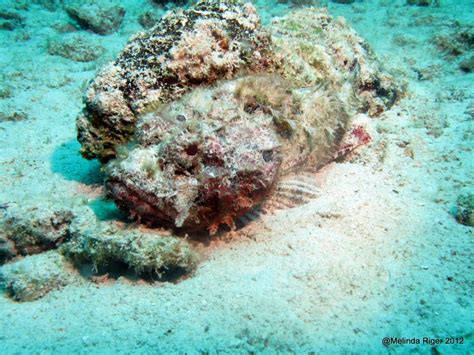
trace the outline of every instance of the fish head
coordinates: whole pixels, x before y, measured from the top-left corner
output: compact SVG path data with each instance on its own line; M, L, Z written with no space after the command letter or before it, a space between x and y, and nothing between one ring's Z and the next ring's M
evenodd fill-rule
M142 136L140 144L130 150L126 158L112 163L108 171L107 187L110 194L116 201L118 205L147 223L169 225L174 227L199 230L208 228L213 233L222 222L233 227L233 219L242 215L262 202L270 193L276 181L282 159L277 135L272 128L249 121L243 120L230 124L219 124L204 121L191 124L177 120L173 125L168 126L162 123L159 133L151 133L152 129ZM147 123L161 121L155 118Z

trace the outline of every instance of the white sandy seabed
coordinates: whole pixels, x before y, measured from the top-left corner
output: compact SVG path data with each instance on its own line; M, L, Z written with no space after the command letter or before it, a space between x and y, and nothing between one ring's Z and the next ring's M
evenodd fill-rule
M449 29L456 19L461 23L473 23L474 7L471 1L444 0L440 8L406 6L403 1L359 1L352 5L330 4L330 13L344 16L369 43L389 69L408 82L408 96L374 122L378 132L377 140L348 162L331 164L318 174L322 197L305 206L265 216L239 231L227 234L203 247L207 256L192 276L177 284L116 281L71 285L30 303L17 303L6 297L0 297L0 353L109 353L228 352L409 353L473 353L473 317L472 228L457 223L450 213L458 195L473 189L473 117L465 111L474 100L474 75L464 73L433 46L432 36ZM112 58L139 27L136 21L145 1L126 1L127 16L119 32L109 36L87 35L107 51L97 62L83 64L47 54L46 41L56 34L52 24L67 20L63 11L51 12L33 4L25 14L27 26L13 31L0 31L0 65L3 84L13 87L13 96L0 100L1 112L21 111L28 115L25 121L0 123L0 203L20 204L46 198L67 207L78 203L100 210L101 180L98 163L81 159L75 137L75 118L81 108L83 88L99 67ZM464 345L382 345L383 336L406 338L428 338L464 337ZM419 80L419 71L428 68L437 69L429 80ZM266 5L268 11L283 9Z

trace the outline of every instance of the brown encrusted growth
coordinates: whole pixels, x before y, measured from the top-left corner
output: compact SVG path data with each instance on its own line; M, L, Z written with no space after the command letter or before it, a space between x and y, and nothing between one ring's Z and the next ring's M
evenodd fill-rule
M137 34L128 44L115 62L103 69L89 87L85 96L85 107L83 113L78 119L78 139L83 144L82 153L87 159L96 158L106 161L115 156L115 147L129 140L135 129L136 116L148 108L177 99L185 92L198 85L211 84L220 79L230 79L239 71L269 71L273 65L269 51L270 45L270 36L261 28L259 18L253 6L237 0L210 0L201 2L189 10L169 13L151 30Z
M20 207L18 208L10 208L2 225L6 238L14 243L16 252L21 255L37 254L47 250L54 249L69 238L69 228L75 216L69 210L52 210L34 207Z
M148 233L135 229L123 229L111 224L104 223L98 224L91 223L85 226L76 226L73 231L71 241L63 245L60 251L76 263L81 264L90 262L94 265L95 269L106 268L115 263L121 263L137 273L154 277L171 277L173 273L181 273L193 271L200 257L185 239L169 235L160 235L156 233Z
M8 295L16 301L24 302L32 301L42 297L53 290L58 289L72 283L81 281L79 274L74 270L66 259L56 251L49 251L44 253L27 257L3 266L0 269L0 288L6 290Z

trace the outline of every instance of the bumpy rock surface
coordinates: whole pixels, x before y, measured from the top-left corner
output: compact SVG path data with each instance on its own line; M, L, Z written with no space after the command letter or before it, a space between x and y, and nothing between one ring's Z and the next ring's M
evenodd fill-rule
M474 227L474 194L465 194L467 195L462 195L458 197L457 201L457 205L454 212L455 217L458 222L462 224L467 226Z
M74 218L73 214L68 210L40 208L34 207L10 207L2 224L3 231L7 240L14 244L15 251L21 255L37 254L46 250L54 249L69 238L69 232L71 224Z
M358 112L366 113L370 116L377 116L394 105L403 95L403 87L390 75L384 71L368 44L351 28L347 24L343 18L333 18L323 9L305 9L294 12L272 24L272 37L274 45L274 50L282 60L280 74L293 82L295 86L302 88L324 86L336 91L345 103Z
M433 37L433 41L439 50L449 56L454 57L458 57L468 53L472 54L472 52L474 49L474 25L461 25L450 30L446 33L437 34Z
M115 32L120 26L123 20L125 13L125 9L121 6L117 6L114 2L105 0L98 1L86 0L77 1L75 0L66 2L65 9L69 16L76 21L83 28L94 32L101 35L106 35Z
M77 216L68 210L55 210L45 203L37 207L9 206L1 222L0 235L0 287L6 289L11 297L20 301L27 301L37 299L52 290L73 282L77 282L81 280L71 268L70 261L79 267L85 264L93 264L96 269L108 269L117 264L124 265L138 274L154 278L176 278L194 269L199 259L197 252L185 239L167 234L163 235L156 232L148 232L119 226L114 223L96 220L94 215L83 211Z
M270 34L263 29L252 5L231 1L203 1L189 11L170 14L151 30L137 35L128 45L116 61L102 71L87 91L85 113L78 119L79 139L83 145L83 156L108 161L107 189L120 207L147 223L192 229L208 229L213 233L222 222L232 227L234 219L261 203L272 191L280 177L302 165L316 168L332 160L341 148L342 137L349 130L352 113L359 112L375 117L394 104L401 96L401 89L391 76L383 72L367 44L341 19L334 19L324 10L313 9L295 12L272 24Z
M52 55L56 55L79 62L88 62L93 61L100 57L104 53L104 48L100 45L96 43L91 43L91 40L83 35L77 34L71 35L66 34L49 39L48 43L48 53Z
M211 84L220 79L229 79L242 69L259 70L264 71L270 66L268 53L269 35L260 28L260 21L252 5L243 5L238 1L209 1L200 3L188 11L177 11L169 14L162 19L159 25L146 32L139 33L128 44L115 62L104 68L89 87L85 97L85 108L83 114L78 120L78 139L83 144L82 153L86 158L97 158L104 162L116 156L115 149L118 145L126 143L132 138L138 115L154 106L174 100L192 88L202 84Z
M50 251L41 254L28 257L12 263L5 265L0 268L0 286L6 290L14 300L23 302L35 300L42 297L52 290L61 288L71 283L80 279L77 273L73 270L64 257L55 251Z
M135 230L121 229L115 226L106 224L99 224L76 229L70 242L65 244L61 248L61 252L77 263L92 263L96 269L105 268L114 263L122 263L139 274L146 274L154 277L168 275L172 273L180 274L193 270L198 260L198 255L184 239L171 236L164 236L153 233L146 233Z

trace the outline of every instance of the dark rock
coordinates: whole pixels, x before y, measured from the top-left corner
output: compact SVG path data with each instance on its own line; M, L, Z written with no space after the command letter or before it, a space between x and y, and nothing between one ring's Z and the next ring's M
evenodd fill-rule
M53 28L59 33L69 33L76 32L78 31L78 27L77 29L76 26L71 23L67 22L63 23L57 23L53 25Z
M458 197L457 201L457 205L454 211L454 215L458 223L462 224L467 226L474 227L474 194L465 194L467 195L462 195Z
M4 236L0 235L0 265L7 261L16 256L16 250L15 250L13 242L8 239Z
M461 70L467 73L470 73L474 71L474 55L467 58L460 62L459 67Z
M3 9L0 9L0 30L5 30L12 31L16 29L17 27L21 27L23 26L24 18L19 14L18 13Z
M407 4L409 5L424 6L429 6L433 4L437 4L440 2L437 0L407 0Z
M440 34L433 37L433 41L439 51L440 51L451 57L458 57L474 49L474 26L470 25L461 25L463 26L458 26L451 30L447 33Z
M302 6L327 6L328 0L278 0L278 2L282 3L286 3L290 5L295 7Z
M188 0L151 0L156 4L162 6L169 4L167 3L172 3L178 6L182 6L188 3Z
M17 122L22 121L28 119L28 114L22 111L14 111L8 113L0 112L0 122Z

